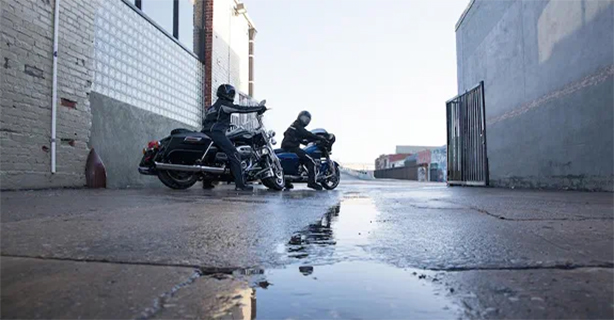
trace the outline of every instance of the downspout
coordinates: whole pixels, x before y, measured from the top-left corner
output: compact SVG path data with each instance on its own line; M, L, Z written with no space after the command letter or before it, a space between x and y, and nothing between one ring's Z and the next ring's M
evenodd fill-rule
M255 36L257 32L256 29L251 26L250 25L249 34L249 63L248 68L249 72L248 79L248 92L249 96L253 98L254 96L254 82L255 84L254 77L254 52Z
M53 59L52 82L52 101L51 110L52 114L51 125L51 173L56 173L56 135L57 127L56 129L57 121L57 72L58 50L59 18L60 4L60 0L55 0L54 24L53 45Z

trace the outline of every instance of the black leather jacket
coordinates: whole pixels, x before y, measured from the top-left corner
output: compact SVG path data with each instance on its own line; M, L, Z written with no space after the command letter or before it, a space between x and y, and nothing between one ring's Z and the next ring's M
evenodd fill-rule
M305 140L311 141L320 140L321 138L306 129L301 122L297 119L284 133L284 138L281 145L282 149L290 149L300 147L302 141Z
M262 106L253 106L255 107L236 105L231 101L220 99L218 99L211 107L206 110L204 119L202 132L211 131L221 131L225 132L229 127L232 113L253 113L261 111L264 107Z

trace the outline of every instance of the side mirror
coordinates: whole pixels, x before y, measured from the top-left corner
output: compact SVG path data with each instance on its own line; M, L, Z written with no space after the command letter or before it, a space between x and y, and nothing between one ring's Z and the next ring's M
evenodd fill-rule
M261 101L260 101L259 105L262 106L266 105L266 99L265 99Z

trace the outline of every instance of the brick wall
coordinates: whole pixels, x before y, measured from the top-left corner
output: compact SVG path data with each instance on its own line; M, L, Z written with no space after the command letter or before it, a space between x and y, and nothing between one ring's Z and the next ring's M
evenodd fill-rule
M212 68L212 61L213 61L211 53L213 49L213 0L203 0L198 3L204 8L201 14L203 14L205 18L201 20L201 24L203 24L204 52L204 57L203 57L206 75L204 80L205 86L205 106L210 106L212 103L212 97L215 96L212 90L211 72Z
M62 0L60 11L60 24L58 66L57 138L57 174L50 174L51 101L54 0L3 0L0 25L2 56L2 66L0 129L0 189L11 189L84 186L84 166L89 150L88 146L91 123L89 96L93 74L91 60L93 52L94 20L96 1Z

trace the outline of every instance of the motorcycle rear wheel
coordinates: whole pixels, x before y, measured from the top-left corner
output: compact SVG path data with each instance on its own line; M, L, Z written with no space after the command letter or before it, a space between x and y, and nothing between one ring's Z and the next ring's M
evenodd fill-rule
M183 172L179 171L167 170L158 170L158 176L159 180L166 186L172 189L181 190L187 189L191 187L198 182L198 175L195 173Z

